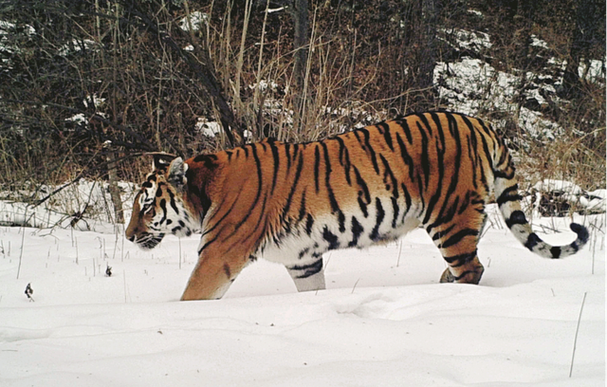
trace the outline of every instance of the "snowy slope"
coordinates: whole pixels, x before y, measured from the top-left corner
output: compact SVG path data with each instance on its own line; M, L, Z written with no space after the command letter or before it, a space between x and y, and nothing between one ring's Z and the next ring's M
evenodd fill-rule
M427 234L419 228L395 244L362 251L346 250L326 254L328 291L297 293L284 267L261 260L245 269L222 301L177 303L195 261L197 238L184 239L168 238L153 252L140 251L120 235L54 229L0 228L0 386L477 386L603 386L605 382L605 234L605 215L575 219L588 225L593 239L579 255L562 260L545 260L531 254L515 240L495 214L478 250L487 270L480 286L437 284L445 264ZM575 235L567 230L568 219L543 219L534 227L551 243L567 244ZM584 298L571 379L569 375L578 320ZM23 291L30 282L35 302L29 302ZM112 268L112 277L103 275L108 265ZM564 232L553 234L553 227Z

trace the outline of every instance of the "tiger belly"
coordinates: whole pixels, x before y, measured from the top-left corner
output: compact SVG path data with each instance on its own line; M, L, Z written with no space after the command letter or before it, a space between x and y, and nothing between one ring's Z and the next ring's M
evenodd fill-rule
M318 271L322 268L321 258L323 253L331 250L353 248L364 248L372 245L385 243L395 240L415 228L421 223L414 215L415 211L404 212L400 210L396 215L389 204L391 199L376 199L375 205L370 206L366 217L358 207L352 208L348 211L344 211L345 221L343 225L339 224L337 216L330 214L322 214L313 216L313 222L311 226L304 224L291 227L291 232L277 240L270 238L267 243L260 248L256 255L273 262L280 263L290 268L295 267L310 268L310 272L314 275L314 264L318 262Z

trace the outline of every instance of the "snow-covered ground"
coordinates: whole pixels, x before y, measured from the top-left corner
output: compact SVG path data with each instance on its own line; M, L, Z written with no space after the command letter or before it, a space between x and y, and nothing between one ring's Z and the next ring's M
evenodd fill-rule
M284 267L261 260L247 267L221 301L177 302L196 259L197 237L179 240L170 236L151 252L140 251L120 234L50 229L0 227L0 386L358 386L605 386L605 214L575 218L590 227L592 241L578 255L562 260L546 260L533 255L516 241L495 213L478 249L486 270L480 286L437 283L445 264L427 234L418 228L397 243L362 251L352 250L337 251L326 255L328 291L297 293ZM535 219L535 228L549 243L565 244L575 237L568 229L569 219ZM30 282L35 302L30 302L23 291ZM113 275L104 275L108 265Z

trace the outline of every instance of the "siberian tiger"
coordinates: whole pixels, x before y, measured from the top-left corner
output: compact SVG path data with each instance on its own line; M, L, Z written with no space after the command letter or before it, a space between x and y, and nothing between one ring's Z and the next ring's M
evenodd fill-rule
M420 225L424 227L448 264L440 282L478 283L484 270L477 256L477 246L485 218L485 207L493 194L508 226L516 238L534 253L547 258L561 258L574 254L587 243L589 231L583 226L572 222L571 227L578 238L567 246L549 246L533 232L521 208L513 161L503 141L492 128L480 119L448 112L431 112L409 115L345 133L322 141L299 144L292 144L268 140L212 154L201 155L188 159L155 157L154 170L147 177L135 199L126 237L146 250L155 247L168 232L182 237L200 229L202 234L198 250L199 258L181 300L220 299L247 263L259 256L285 265L299 291L325 289L322 254L329 250L355 247L359 248L396 239Z

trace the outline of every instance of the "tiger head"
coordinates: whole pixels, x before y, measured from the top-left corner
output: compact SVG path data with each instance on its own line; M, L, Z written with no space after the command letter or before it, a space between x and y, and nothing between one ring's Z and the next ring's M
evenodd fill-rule
M158 245L166 234L171 233L178 236L189 236L197 227L197 219L189 208L185 199L187 182L186 173L188 165L179 157L162 154L154 156L153 171L148 174L134 200L131 218L125 233L128 239L144 249L151 249Z

